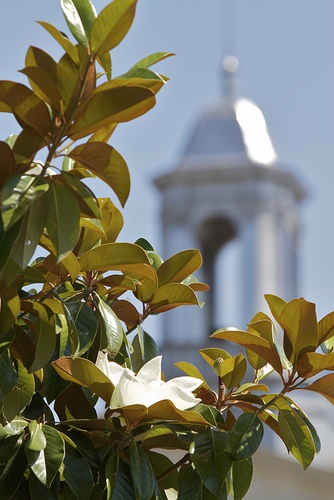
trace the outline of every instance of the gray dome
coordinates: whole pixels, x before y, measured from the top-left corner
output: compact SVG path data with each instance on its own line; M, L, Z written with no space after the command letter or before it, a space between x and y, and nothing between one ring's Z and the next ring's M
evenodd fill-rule
M227 98L206 109L198 121L182 156L181 169L192 169L199 165L203 165L203 160L209 164L219 162L220 167L237 165L256 164L271 167L276 163L277 157L267 130L266 122L260 109L251 101L244 99L231 99Z

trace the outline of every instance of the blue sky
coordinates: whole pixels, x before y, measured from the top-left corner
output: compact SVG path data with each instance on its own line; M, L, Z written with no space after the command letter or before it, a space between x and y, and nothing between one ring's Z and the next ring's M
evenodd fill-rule
M147 54L158 51L172 51L177 55L160 63L157 69L172 78L158 96L158 104L150 113L131 123L119 127L112 143L125 157L131 170L133 189L125 212L126 224L122 239L132 241L141 236L151 240L158 251L162 250L159 222L159 196L152 184L152 179L173 166L201 111L222 94L221 59L233 49L239 59L238 94L254 100L264 113L274 145L279 156L297 174L308 190L309 196L301 208L302 226L300 257L300 295L317 303L319 317L334 309L334 236L333 231L334 199L333 193L334 179L334 2L330 0L251 0L143 0L139 0L136 19L131 31L113 56L115 75L122 72ZM34 20L45 20L67 31L58 0L12 0L1 6L0 31L2 49L0 53L0 79L26 80L16 71L22 67L26 50L29 45L36 45L48 51L57 59L61 55L56 43ZM15 124L2 114L0 130L3 138L15 130ZM95 6L99 12L106 4L107 0L95 0Z

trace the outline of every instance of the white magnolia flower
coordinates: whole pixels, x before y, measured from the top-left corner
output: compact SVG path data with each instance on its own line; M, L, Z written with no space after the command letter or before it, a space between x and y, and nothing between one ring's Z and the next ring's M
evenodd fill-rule
M146 363L139 371L136 376L132 370L125 368L114 362L109 362L106 354L101 354L96 364L99 369L107 376L115 387L110 403L110 407L114 409L132 405L142 405L148 408L156 403L160 401L167 400L171 401L178 410L185 410L191 408L201 402L201 399L194 397L192 392L202 384L202 380L188 376L177 377L165 382L161 378L161 364L162 356L157 356Z

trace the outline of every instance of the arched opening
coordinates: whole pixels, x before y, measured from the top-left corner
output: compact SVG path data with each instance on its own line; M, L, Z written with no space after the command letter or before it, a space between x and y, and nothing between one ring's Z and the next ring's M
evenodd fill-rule
M237 242L237 232L235 227L227 218L220 216L214 216L204 221L199 229L198 236L201 247L203 258L203 277L206 283L210 284L210 290L205 298L205 308L207 319L207 323L210 335L216 328L226 326L230 318L228 312L235 306L234 302L235 294L229 286L234 280L233 276L238 266L235 257L235 253Z

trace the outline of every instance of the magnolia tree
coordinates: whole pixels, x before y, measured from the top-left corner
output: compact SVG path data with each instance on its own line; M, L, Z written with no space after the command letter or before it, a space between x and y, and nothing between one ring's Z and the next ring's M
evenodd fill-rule
M65 51L58 62L40 48L29 46L22 72L28 78L28 86L10 81L0 81L0 111L13 114L22 130L0 143L1 224L0 229L0 485L1 499L175 499L243 499L252 480L252 457L262 442L264 425L279 436L305 470L321 447L315 428L289 395L294 390L319 392L334 404L334 374L318 374L334 368L334 312L317 322L315 306L301 298L287 303L276 296L266 296L273 318L282 329L283 345L278 344L273 321L264 313L256 314L245 332L224 328L213 333L218 346L199 351L212 368L218 385L211 388L196 367L184 362L179 364L185 375L165 382L161 372L161 360L155 340L142 327L148 317L182 305L199 305L196 292L207 289L192 276L202 263L198 250L184 250L164 262L144 238L133 243L116 242L123 224L122 214L111 199L96 197L84 180L95 176L105 181L122 207L129 196L130 178L125 159L108 143L117 125L140 116L154 106L157 93L167 79L149 68L171 54L158 52L139 61L124 74L114 77L110 52L126 36L135 15L136 0L114 0L97 15L90 0L61 0L61 6L73 41L48 22L40 23ZM232 356L222 348L226 339L244 347L245 355ZM263 380L273 371L281 384L280 392L271 393ZM31 262L37 248L44 248L44 256ZM123 298L132 293L133 301Z

